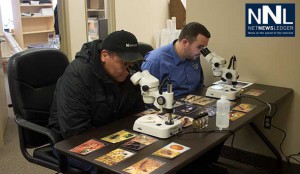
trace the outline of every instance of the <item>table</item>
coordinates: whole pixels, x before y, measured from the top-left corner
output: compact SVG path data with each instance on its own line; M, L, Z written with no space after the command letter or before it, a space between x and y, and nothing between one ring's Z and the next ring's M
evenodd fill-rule
M80 159L96 166L102 170L117 173L124 173L122 170L143 159L146 157L156 158L167 163L153 172L154 173L170 173L175 172L196 159L220 143L226 140L232 135L230 132L210 133L206 133L202 134L198 133L185 134L180 136L174 136L167 139L161 139L153 144L137 152L137 154L111 167L102 163L98 162L94 159L111 151L119 147L123 142L112 144L106 147L91 153L86 156L79 155L71 152L69 150L80 144L81 144L92 138L99 139L124 129L131 131L134 122L137 117L131 116L104 126L98 129L90 130L84 133L60 142L55 145L55 148L64 155L75 158ZM279 165L281 165L282 161L280 154L276 149L257 127L253 122L254 117L263 116L268 113L268 106L255 100L241 97L235 101L237 105L241 103L249 103L257 105L253 110L242 117L230 123L229 130L236 132L245 126L250 125L263 140L276 156L278 160ZM265 93L255 98L278 105L282 102L292 93L292 89L258 84L253 84L245 89L245 92L251 89L256 89L265 90ZM171 142L175 142L192 148L174 159L167 159L150 155L153 153ZM209 120L209 125L207 130L218 130L215 126L215 117L211 117ZM202 95L204 96L206 90L203 89L192 94ZM192 131L192 127L187 127L189 128L183 129L183 133Z

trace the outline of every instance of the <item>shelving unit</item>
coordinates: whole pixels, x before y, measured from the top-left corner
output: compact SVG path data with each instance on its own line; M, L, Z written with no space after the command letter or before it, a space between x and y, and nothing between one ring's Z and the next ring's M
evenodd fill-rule
M27 3L26 4L22 3L21 4L22 0L12 0L13 16L14 20L15 32L15 37L21 48L25 49L32 44L47 43L48 38L48 34L50 33L54 34L54 20L53 7L52 0L48 1L51 3L47 3L35 5L31 5ZM41 11L47 11L51 13L41 13Z
M86 11L87 31L87 40L89 41L97 39L102 39L106 37L108 33L107 13L106 8L107 10L106 4L106 0L86 0Z

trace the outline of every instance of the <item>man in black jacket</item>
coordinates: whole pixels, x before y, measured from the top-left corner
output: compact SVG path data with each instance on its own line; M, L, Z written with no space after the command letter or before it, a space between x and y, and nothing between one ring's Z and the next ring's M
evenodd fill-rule
M138 53L138 43L136 37L131 33L123 30L114 32L109 35L102 41L99 40L87 43L82 46L81 51L77 53L75 59L70 63L62 77L58 80L49 120L49 127L64 139L68 138L86 131L92 128L97 128L121 118L125 116L132 115L145 109L141 94L138 86L133 85L129 78L127 68L136 61L144 58ZM92 173L96 173L95 168L91 165L85 163L75 159L69 159L68 162L72 165L81 169Z

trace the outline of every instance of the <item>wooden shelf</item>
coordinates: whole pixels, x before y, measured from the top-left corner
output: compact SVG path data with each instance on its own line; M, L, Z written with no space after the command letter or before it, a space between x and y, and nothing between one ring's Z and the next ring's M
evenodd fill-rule
M105 12L105 9L88 9L87 12Z
M20 18L25 19L38 18L52 18L55 16L23 16Z
M51 33L55 34L54 31L54 15L52 14L45 16L41 15L33 16L22 16L23 13L28 14L32 14L37 13L41 14L42 9L52 9L53 12L53 5L51 0L51 3L50 3L34 5L26 4L21 4L22 0L11 0L12 2L13 17L14 19L15 32L16 40L19 44L22 49L25 49L27 45L32 44L40 43L49 41L48 40L48 34Z
M86 0L86 9L87 33L87 37L88 41L91 41L97 39L103 39L107 36L108 32L108 28L106 16L106 0Z
M32 5L27 5L21 4L20 7L52 7L52 4L46 4Z
M23 32L24 35L36 34L43 33L50 33L55 31L53 30L42 30L38 31L33 31L27 32Z

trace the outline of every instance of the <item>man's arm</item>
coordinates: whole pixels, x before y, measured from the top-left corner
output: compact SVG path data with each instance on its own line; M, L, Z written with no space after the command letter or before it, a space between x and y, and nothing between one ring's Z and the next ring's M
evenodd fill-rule
M67 138L78 134L83 132L91 127L91 119L90 112L91 108L90 99L90 93L82 78L82 74L76 71L66 71L59 81L57 87L57 107L58 121L61 133L64 138Z

